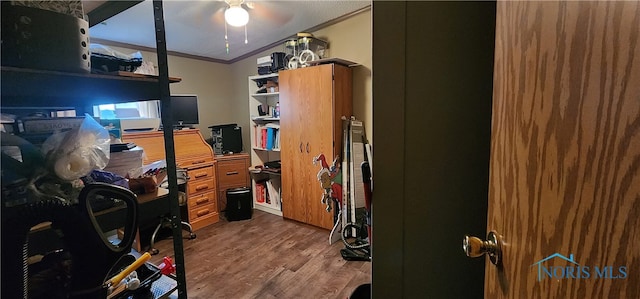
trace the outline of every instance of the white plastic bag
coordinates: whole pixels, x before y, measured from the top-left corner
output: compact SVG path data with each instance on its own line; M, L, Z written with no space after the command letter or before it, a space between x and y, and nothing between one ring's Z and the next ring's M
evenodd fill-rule
M48 138L43 144L41 149L45 157L45 163L50 172L51 172L61 179L69 181L77 179L88 174L94 169L103 169L108 164L110 155L110 137L108 131L97 122L90 115L85 115L85 118L80 127L69 131L54 134Z

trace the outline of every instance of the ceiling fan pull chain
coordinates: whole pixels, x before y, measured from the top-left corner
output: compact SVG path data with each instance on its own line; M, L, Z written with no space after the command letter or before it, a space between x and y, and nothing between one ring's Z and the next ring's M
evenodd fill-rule
M226 53L229 54L229 47L227 31L227 24L226 21L224 24L225 28L225 41Z
M245 33L245 44L248 44L247 33L247 27L245 24L244 28L245 30L244 29Z

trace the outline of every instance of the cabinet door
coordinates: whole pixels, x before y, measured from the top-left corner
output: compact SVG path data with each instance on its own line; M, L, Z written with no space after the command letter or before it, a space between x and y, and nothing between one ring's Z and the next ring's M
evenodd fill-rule
M305 148L303 144L303 134L305 130L304 126L306 123L304 108L302 104L303 99L307 96L302 78L298 76L296 70L281 71L279 75L280 103L280 127L282 191L282 209L284 217L302 222L306 222L306 203L302 185L307 179L307 175L303 172L302 163Z
M321 202L324 190L317 178L318 173L324 166L319 162L314 165L312 162L317 155L324 154L327 164L330 165L334 157L334 152L333 148L334 136L333 124L334 114L333 71L333 64L316 66L302 69L300 76L306 79L304 84L306 93L310 96L305 97L304 105L307 127L303 135L305 146L303 162L304 172L308 174L308 180L304 189L307 203L307 218L306 223L316 226L331 229L333 225L333 213L326 211L326 205Z

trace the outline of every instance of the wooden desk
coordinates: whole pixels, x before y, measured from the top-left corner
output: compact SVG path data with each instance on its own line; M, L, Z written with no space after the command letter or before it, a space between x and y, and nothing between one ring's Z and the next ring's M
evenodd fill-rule
M174 140L176 159L178 166L187 170L187 174L190 178L186 187L188 214L187 220L192 226L196 230L219 221L219 217L217 205L216 176L213 151L197 129L174 130ZM144 164L165 159L163 131L154 132L126 133L121 137L124 142L131 142L143 148L145 153Z

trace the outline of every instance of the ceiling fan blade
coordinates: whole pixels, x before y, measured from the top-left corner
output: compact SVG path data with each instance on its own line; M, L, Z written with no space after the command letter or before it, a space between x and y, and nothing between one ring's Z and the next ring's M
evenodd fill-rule
M277 7L275 3L271 2L264 2L250 1L242 4L243 8L247 9L251 18L259 19L263 21L267 21L279 25L283 25L289 22L293 18L293 14L288 11L284 11L280 8ZM282 5L281 3L278 5Z
M225 23L225 20L224 13L227 8L228 7L220 7L215 13L211 14L209 18L211 23L218 25L221 25Z
M183 24L196 28L202 28L217 23L213 16L219 14L223 14L224 10L228 5L223 1L171 1L170 5L176 5L177 12L170 11L169 13L165 13L167 19L174 19Z

